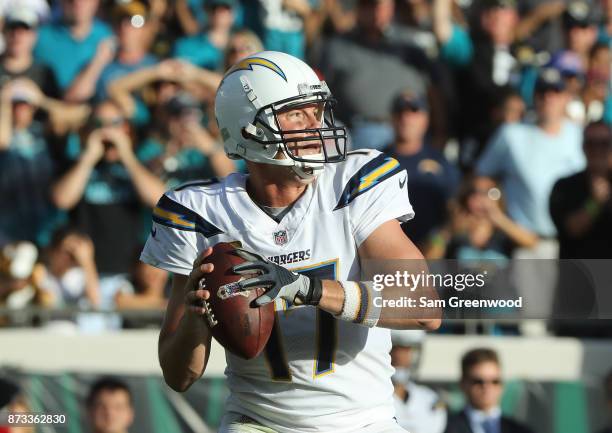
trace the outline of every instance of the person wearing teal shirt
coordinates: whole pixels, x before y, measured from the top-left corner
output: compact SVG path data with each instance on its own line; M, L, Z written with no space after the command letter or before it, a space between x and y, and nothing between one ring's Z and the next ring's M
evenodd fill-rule
M54 72L61 90L65 91L79 73L92 59L96 54L100 43L113 35L111 28L103 22L95 18L98 7L99 0L85 0L77 2L62 0L63 14L60 20L40 27L38 40L34 50L34 56L37 61L47 64Z
M175 45L174 52L174 56L187 61L197 66L212 70L222 70L225 50L229 42L231 31L235 21L234 11L235 7L234 0L211 0L207 3L208 21L208 26L205 32L196 35L178 39Z
M148 137L138 148L136 153L139 160L166 184L166 188L173 188L187 181L216 177L223 177L235 171L237 167L225 155L222 148L202 125L202 119L203 115L198 102L186 93L180 92L166 103L161 114L161 118L155 123L161 126Z

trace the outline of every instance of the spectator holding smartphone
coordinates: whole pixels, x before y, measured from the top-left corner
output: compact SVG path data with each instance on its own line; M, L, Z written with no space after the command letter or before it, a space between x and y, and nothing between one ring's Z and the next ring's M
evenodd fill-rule
M538 239L536 235L515 222L506 214L502 198L502 193L498 186L492 179L483 177L472 177L465 180L458 191L456 202L452 207L451 223L444 235L439 235L432 244L438 248L439 253L432 256L471 260L480 259L507 259L511 257L512 250L516 247L530 247L536 244ZM445 253L441 254L441 248L445 248ZM445 241L444 236L449 237Z
M128 272L132 252L139 242L143 227L142 208L154 206L165 190L164 184L139 162L134 152L134 142L130 125L122 115L118 107L113 102L103 102L94 109L90 119L80 133L80 139L83 149L77 157L69 163L63 174L57 179L52 188L52 198L59 208L69 210L72 224L83 231L92 239L96 253L96 264L101 275L101 290L103 299L112 299L114 289L109 293L105 292L105 280Z
M154 173L163 179L169 189L190 180L214 177L223 177L235 171L234 163L227 158L220 143L201 125L203 113L197 101L185 92L180 92L167 102L161 115L163 121L157 122L157 127L151 135L138 150L139 159Z

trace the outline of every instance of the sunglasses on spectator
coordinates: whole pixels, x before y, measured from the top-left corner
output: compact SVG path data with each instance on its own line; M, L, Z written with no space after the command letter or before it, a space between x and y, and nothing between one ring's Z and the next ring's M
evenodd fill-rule
M25 23L19 22L15 22L13 23L9 23L5 26L8 31L12 31L20 29L23 30L31 30L34 28Z
M488 384L498 386L502 384L502 380L499 378L495 378L487 380L487 379L475 377L473 377L468 379L469 384L472 386L483 386Z
M123 117L118 117L110 118L106 119L96 117L92 119L92 124L94 128L113 127L122 126L125 120Z

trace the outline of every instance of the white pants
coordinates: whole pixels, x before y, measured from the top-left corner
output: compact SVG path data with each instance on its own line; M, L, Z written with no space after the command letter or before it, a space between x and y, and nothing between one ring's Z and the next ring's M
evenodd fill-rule
M278 433L274 430L264 426L248 417L232 412L227 412L223 418L218 433ZM400 427L394 419L388 421L380 422L366 426L354 429L351 433L407 433L407 431Z

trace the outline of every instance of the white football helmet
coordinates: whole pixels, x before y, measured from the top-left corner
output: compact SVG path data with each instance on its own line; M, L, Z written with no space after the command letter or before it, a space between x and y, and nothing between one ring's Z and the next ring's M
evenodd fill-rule
M255 162L287 166L291 166L296 174L304 181L310 181L320 173L326 163L343 161L346 156L346 130L335 125L332 109L333 101L327 86L306 63L288 54L272 51L263 51L242 59L227 71L217 91L215 103L215 114L228 156L233 159L241 158ZM281 130L277 116L280 111L320 102L324 107L320 127L312 129ZM315 141L320 144L320 153L300 156L291 150ZM279 159L279 153L285 156Z

